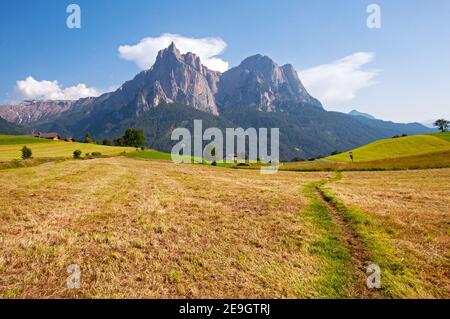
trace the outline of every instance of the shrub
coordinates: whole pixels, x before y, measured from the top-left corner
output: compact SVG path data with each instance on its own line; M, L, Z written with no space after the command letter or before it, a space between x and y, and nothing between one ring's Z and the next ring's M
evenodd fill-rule
M26 146L25 145L22 149L22 159L24 159L24 160L32 158L32 150Z
M80 159L81 157L82 152L79 150L75 150L73 153L73 158L76 159Z
M110 139L106 138L105 138L102 143L103 145L108 146L112 146L112 143Z
M98 152L92 152L91 155L93 157L101 157L102 155L102 153Z

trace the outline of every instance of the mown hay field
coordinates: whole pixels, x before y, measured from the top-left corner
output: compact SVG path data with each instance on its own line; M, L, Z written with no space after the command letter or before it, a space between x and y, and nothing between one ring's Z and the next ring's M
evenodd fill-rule
M387 172L344 172L342 179L327 186L336 196L348 206L362 210L376 223L380 223L383 232L389 234L389 241L393 246L398 258L402 261L400 267L415 274L415 281L421 283L417 289L417 296L424 297L435 297L450 298L450 169L437 169L435 170L399 171ZM398 269L399 274L403 271Z
M6 298L313 298L448 297L448 207L450 170L356 173L344 173L339 182L331 172L279 172L274 175L261 175L258 170L238 170L203 165L177 164L167 161L150 161L120 157L78 161L74 160L46 163L32 167L0 170L0 296ZM355 265L365 265L373 260L363 259L374 255L371 247L357 237L352 225L318 195L315 188L322 182L347 204L364 210L363 214L375 218L385 230L383 234L394 248L387 257L401 256L395 267L413 267L420 277L412 282L401 270L389 277L390 288L368 291L365 285L366 268ZM70 289L67 285L67 266L77 264L81 271L81 289ZM348 240L358 242L360 253L354 251ZM372 226L362 222L359 228Z
M300 212L308 203L301 189L309 182L326 177L326 173L260 175L258 171L241 171L197 165L176 165L169 162L155 162L116 157L116 158L48 163L34 167L0 171L0 231L2 235L0 243L0 294L7 298L98 297L145 297L149 298L174 297L318 297L318 290L314 288L321 274L317 270L322 259L307 251L312 232L299 218ZM79 265L82 272L82 288L77 291L66 287L67 267L70 263Z

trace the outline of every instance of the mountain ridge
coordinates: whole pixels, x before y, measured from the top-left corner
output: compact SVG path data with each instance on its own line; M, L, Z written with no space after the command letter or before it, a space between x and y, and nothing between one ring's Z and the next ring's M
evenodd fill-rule
M10 120L23 122L28 131L55 131L80 138L88 131L97 139L118 137L126 128L134 126L143 129L147 136L148 146L157 147L164 151L171 151L170 130L176 127L189 127L194 119L202 118L209 124L222 128L229 127L280 128L280 147L281 157L286 160L296 157L305 158L328 155L331 151L350 149L381 138L385 138L400 134L416 134L428 132L426 128L415 124L397 124L334 112L327 112L320 102L307 92L292 65L288 64L280 66L268 57L259 54L249 57L237 66L223 73L212 71L202 64L199 57L192 53L181 54L173 42L169 47L159 52L155 63L150 69L142 71L115 91L107 93L95 98L87 98L74 101L57 101L35 102L17 106L0 107L0 115ZM26 117L27 109L36 113Z

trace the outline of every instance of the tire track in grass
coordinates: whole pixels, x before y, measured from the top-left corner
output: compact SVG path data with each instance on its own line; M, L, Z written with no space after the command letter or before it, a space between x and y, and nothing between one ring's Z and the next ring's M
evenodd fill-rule
M349 292L351 277L348 270L350 265L350 255L341 240L339 231L332 219L331 213L328 208L318 195L316 190L317 182L313 182L304 187L304 192L311 202L303 211L302 215L305 222L315 233L309 244L309 253L317 258L317 276L314 285L309 289L316 292L318 298L345 298L349 296Z
M342 239L345 243L352 257L352 265L354 276L353 286L356 292L360 297L379 298L414 298L426 296L426 291L419 275L414 268L413 262L399 253L394 246L393 240L389 234L385 226L360 209L349 207L332 193L330 190L325 188L326 183L334 182L342 178L342 173L338 172L334 178L317 183L315 187L319 195L322 202L328 207L342 231ZM370 264L374 264L379 266L381 270L381 289L374 289L368 290L366 284L361 282L365 275L365 267ZM363 288L361 284L365 284Z
M321 260L318 280L316 289L319 291L320 297L333 298L373 298L382 297L378 291L368 289L366 283L366 268L370 263L370 256L365 245L346 218L327 199L322 187L327 183L332 182L340 178L340 173L333 178L311 183L306 186L305 191L310 200L310 204L304 212L312 227L314 227L318 234L312 243L310 250L312 254L317 255Z
M335 178L317 183L315 187L316 196L320 199L329 212L332 220L339 232L341 242L348 252L351 266L351 272L350 277L351 281L351 285L349 285L349 294L351 297L362 298L369 298L374 297L375 294L371 293L366 284L367 277L366 272L367 267L370 265L370 256L365 246L353 228L341 213L327 200L322 188L327 183L335 180L341 176L339 174Z

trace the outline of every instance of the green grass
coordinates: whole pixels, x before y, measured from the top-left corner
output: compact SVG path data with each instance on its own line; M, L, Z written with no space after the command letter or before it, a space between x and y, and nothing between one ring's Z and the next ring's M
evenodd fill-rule
M388 139L377 141L353 150L354 158L354 162L364 162L397 158L407 156L423 155L424 154L450 150L450 143L446 140L446 136L422 135L418 135L416 136L412 136ZM325 160L336 162L350 163L351 161L347 152L328 157Z
M146 151L141 151L133 153L126 155L130 158L150 160L157 160L172 161L171 153L167 153L154 150L144 150ZM228 163L222 162L224 163L217 163L216 167L229 168L233 168L237 167L237 163ZM189 162L193 163L195 158L195 157L187 155L183 157ZM207 162L203 160L201 164L206 165L210 165L212 164Z
M52 141L44 139L28 136L20 136L4 135L0 135L0 145L5 145L26 144L47 143L51 142Z
M165 160L170 161L171 159L171 155L170 153L166 153L154 150L147 150L145 151L141 151L129 154L128 153L128 157L133 158L137 158L149 160Z
M16 160L21 158L21 150L23 146L27 146L32 149L34 159L40 159L44 158L48 159L53 158L72 158L74 150L81 150L83 157L86 153L99 152L105 156L112 156L119 155L124 152L130 153L136 151L136 148L122 147L106 146L94 144L76 143L60 141L53 141L42 139L37 139L32 137L16 136L6 136L2 135L0 138L0 161L7 161Z
M305 187L304 192L310 201L310 203L303 212L302 216L305 220L318 234L312 241L309 250L311 254L319 258L320 262L317 264L320 274L317 280L315 290L316 288L322 298L345 298L349 296L349 289L351 281L351 273L350 256L348 251L341 241L339 231L332 219L330 211L318 197L314 191L316 183L310 183Z
M439 132L441 133L436 133L432 134L432 135L447 141L450 142L450 132Z
M322 160L299 162L282 163L280 170L293 171L373 171L396 170L419 169L445 168L450 167L450 150L438 152L422 154L422 155L409 156L394 158L384 159L373 161L349 163L328 161L329 160Z

